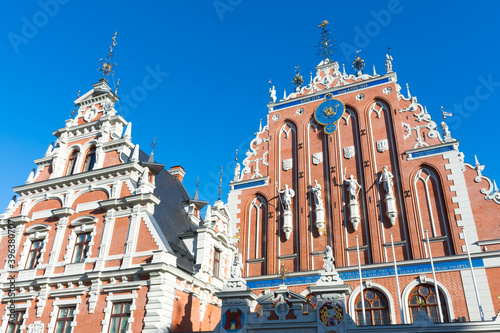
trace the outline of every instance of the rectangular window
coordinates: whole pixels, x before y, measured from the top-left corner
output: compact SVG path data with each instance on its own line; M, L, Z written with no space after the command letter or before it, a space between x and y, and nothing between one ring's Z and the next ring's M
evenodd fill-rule
M75 307L60 307L59 310L58 316L56 322L55 333L70 333L72 328L71 323L73 322L74 318Z
M82 234L78 234L76 240L75 245L72 262L75 263L84 262L87 257L87 255L89 248L91 240L91 233L86 233Z
M39 263L39 260L41 256L41 251L43 248L43 240L33 240L31 244L31 245L26 264L25 269L32 269L36 267Z
M24 311L16 311L9 314L9 320L7 328L6 333L17 333L21 332L21 327L23 323L23 317Z
M221 251L220 251L217 249L215 249L214 258L214 263L213 272L215 277L219 277L220 265L220 259Z
M131 312L130 308L131 306L131 302L123 302L119 303L114 303L113 306L111 316L111 320L110 324L109 333L123 333L127 331L127 327Z

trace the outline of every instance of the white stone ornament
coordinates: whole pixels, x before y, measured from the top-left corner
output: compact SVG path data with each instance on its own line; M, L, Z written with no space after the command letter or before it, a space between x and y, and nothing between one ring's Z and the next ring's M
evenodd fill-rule
M362 187L351 174L348 179L344 179L344 181L348 186L349 202L350 214L349 218L353 226L354 230L358 230L358 225L361 219L359 209L359 204L357 198L359 192Z
M323 153L321 152L317 152L319 153L314 153L312 156L312 161L314 165L317 165L323 162Z
M89 122L93 120L97 115L98 111L95 107L91 107L85 112L84 117L83 117L86 122Z
M283 206L284 213L283 214L283 225L282 229L285 234L286 239L288 240L293 229L292 218L292 214L291 207L292 199L295 195L294 189L287 187L289 186L285 184L284 190L278 190L278 193L282 194L281 197L281 202Z
M293 165L293 160L294 159L291 158L283 160L282 165L284 171L286 171L291 169Z
M386 87L383 89L383 93L386 94L390 94L392 92L392 88L390 87Z
M327 273L329 273L336 272L334 263L335 261L333 254L332 248L331 247L327 245L325 249L324 255L323 257L324 265L323 267Z
M349 159L355 156L355 151L354 146L349 146L351 147L345 147L344 150L344 157L347 159Z
M231 278L236 279L237 279L241 278L242 274L242 256L240 253L236 253L235 255L233 264L231 268Z
M300 108L296 110L296 114L298 115L302 115L304 113L304 109L302 108Z
M280 116L279 114L276 114L272 116L272 120L275 121L279 120Z
M393 194L393 183L392 179L394 178L391 172L389 171L387 166L383 166L383 171L379 180L383 185L384 189L386 193L384 201L386 202L386 216L390 219L391 225L395 225L395 221L398 215L395 203L396 200Z
M356 100L359 101L363 100L365 97L365 95L361 93L356 95Z
M316 219L315 224L318 230L319 235L322 236L325 231L325 211L323 203L322 194L321 189L322 191L322 188L320 184L315 179L315 185L311 187L311 190L313 194L315 206L315 213Z
M377 141L377 151L381 153L382 153L388 150L388 140L386 139L381 140Z

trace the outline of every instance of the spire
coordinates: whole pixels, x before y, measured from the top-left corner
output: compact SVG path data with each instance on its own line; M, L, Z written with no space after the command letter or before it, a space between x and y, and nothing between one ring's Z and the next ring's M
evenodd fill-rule
M199 182L199 177L197 177L197 179L195 183L196 187L195 193L193 197L193 200L199 200L198 188L200 183Z
M123 138L126 138L131 139L131 132L132 126L132 122L129 122L126 128L125 132L123 136Z
M31 171L27 180L26 183L31 183L33 181L35 174L35 169L31 169L33 170Z
M116 31L112 39L112 43L109 51L104 59L101 58L99 61L101 62L101 67L98 69L103 73L103 77L105 80L107 76L114 73L113 69L116 65L116 63L112 64L111 61L115 54L114 48L117 44L116 39L117 35Z
M313 82L312 70L311 72L310 70L310 84L314 83Z
M317 27L321 29L320 38L319 42L316 46L317 52L318 57L324 59L325 63L329 63L329 58L335 50L334 44L338 41L329 39L331 33L326 27L329 22L325 20Z
M284 93L283 100L287 99L286 98L286 87L284 90Z
M151 145L152 149L152 150L148 160L148 162L153 163L154 163L154 150L157 144L156 142L156 138L155 136Z
M343 75L344 77L347 76L345 69L345 65L343 64L342 63L343 69Z
M476 166L480 165L478 161L477 155L475 155L475 164Z
M410 84L406 83L407 91L409 100L411 97L411 93L410 92L409 85Z
M220 175L220 179L218 189L219 198L217 199L221 200L223 192L222 190L222 186L223 170L223 166L221 166Z
M377 76L376 69L375 68L375 64L373 64L373 76Z
M139 162L139 144L136 144L133 150L131 155L130 162L135 162L135 163Z
M260 119L259 132L262 132L262 118Z

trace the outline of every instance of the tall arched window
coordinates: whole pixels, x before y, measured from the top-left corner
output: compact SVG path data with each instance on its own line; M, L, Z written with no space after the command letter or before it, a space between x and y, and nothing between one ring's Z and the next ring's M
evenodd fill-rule
M95 162L96 156L96 151L95 147L91 147L88 151L85 157L84 166L82 172L88 171L92 170Z
M410 293L409 298L409 306L412 322L420 311L425 311L434 322L439 322L438 305L434 286L427 284L417 285ZM443 317L444 322L448 322L448 313L445 299L443 296L442 292L440 292L440 300Z
M366 325L389 325L389 313L388 302L386 297L381 291L374 289L364 289L363 292L365 308ZM363 324L363 312L361 298L361 293L359 293L355 302L355 306L357 321L358 326Z
M71 175L73 174L75 170L76 162L78 155L78 151L73 151L69 157L68 160L66 168L65 176Z

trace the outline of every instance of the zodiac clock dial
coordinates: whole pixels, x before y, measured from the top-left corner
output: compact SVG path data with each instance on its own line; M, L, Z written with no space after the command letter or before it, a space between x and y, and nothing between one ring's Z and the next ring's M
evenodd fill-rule
M323 102L319 104L314 113L315 118L317 122L325 126L324 130L326 134L333 134L337 128L336 124L343 115L345 110L344 104L340 101L335 99L328 99Z

